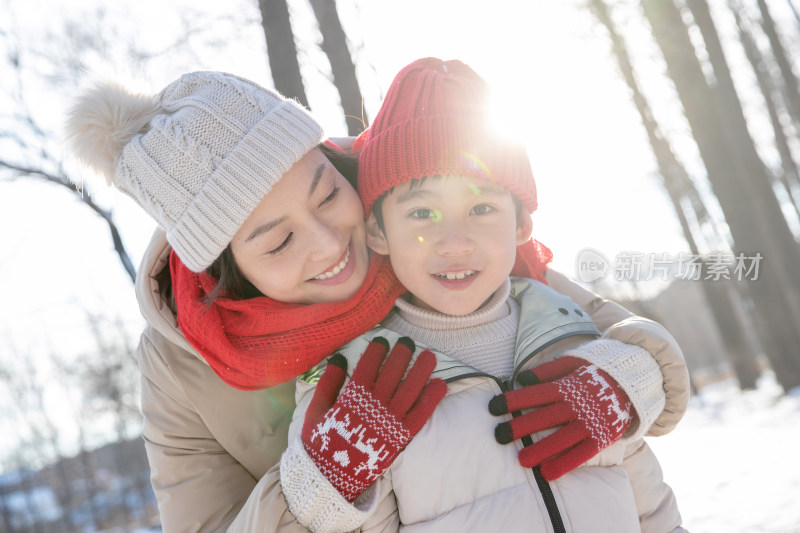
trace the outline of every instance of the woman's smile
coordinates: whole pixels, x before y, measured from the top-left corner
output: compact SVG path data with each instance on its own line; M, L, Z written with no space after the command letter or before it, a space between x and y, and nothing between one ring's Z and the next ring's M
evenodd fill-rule
M341 283L348 280L352 274L355 268L355 260L350 262L352 242L346 249L338 263L321 274L308 281L324 285L333 285Z
M292 167L262 200L234 238L231 246L238 268L263 295L282 302L308 304L341 301L351 298L362 285L369 269L369 260L363 216L363 207L355 190L319 150L311 150Z

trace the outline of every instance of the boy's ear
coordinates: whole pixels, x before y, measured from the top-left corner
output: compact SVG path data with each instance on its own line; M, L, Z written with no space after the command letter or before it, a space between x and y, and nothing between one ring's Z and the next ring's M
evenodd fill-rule
M519 217L517 222L516 239L517 245L523 244L531 238L532 232L532 222L531 215L525 211Z
M368 247L376 253L383 255L389 255L389 250L388 245L384 233L379 226L374 213L371 213L366 222L366 238Z

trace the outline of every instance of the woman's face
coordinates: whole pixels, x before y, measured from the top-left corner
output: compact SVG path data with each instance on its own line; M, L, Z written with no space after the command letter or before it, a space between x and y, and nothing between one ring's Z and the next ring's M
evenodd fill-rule
M237 266L243 275L264 295L281 302L310 304L346 300L355 294L365 280L369 260L366 244L362 205L356 191L319 150L313 148L291 168L262 200L231 240L231 248Z

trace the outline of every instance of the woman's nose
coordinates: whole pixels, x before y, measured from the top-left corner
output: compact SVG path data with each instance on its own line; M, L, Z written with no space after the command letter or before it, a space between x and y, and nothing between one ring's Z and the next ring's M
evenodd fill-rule
M310 224L309 231L310 238L309 241L310 251L309 255L312 261L321 261L335 256L342 251L340 235L338 229L328 221L318 218L313 218Z

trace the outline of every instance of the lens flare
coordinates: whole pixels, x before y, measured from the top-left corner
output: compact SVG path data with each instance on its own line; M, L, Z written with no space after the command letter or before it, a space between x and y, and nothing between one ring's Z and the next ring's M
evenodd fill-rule
M468 164L475 168L479 170L481 175L479 177L486 179L491 179L492 174L488 166L483 163L478 157L463 150L459 151L462 160L468 162Z

